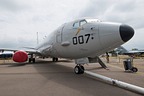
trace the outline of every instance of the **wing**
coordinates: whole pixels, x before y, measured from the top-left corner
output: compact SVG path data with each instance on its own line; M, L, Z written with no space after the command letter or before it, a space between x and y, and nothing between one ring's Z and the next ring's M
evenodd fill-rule
M20 62L26 62L27 60L29 60L29 55L32 56L31 58L33 58L33 54L39 55L40 56L41 55L40 52L38 52L38 50L36 50L35 48L28 48L28 47L25 47L25 48L24 47L19 49L0 48L0 50L1 52L4 52L4 51L13 51L15 53L13 54L12 59L13 59L13 61L21 63ZM34 59L35 59L35 58ZM34 61L35 61L35 60Z
M34 48L26 47L22 47L24 48L16 48L18 49L14 48L16 49L4 48L0 48L1 53L2 52L7 51L11 51L15 52L20 50L23 51L24 51L30 54L40 54L40 52Z

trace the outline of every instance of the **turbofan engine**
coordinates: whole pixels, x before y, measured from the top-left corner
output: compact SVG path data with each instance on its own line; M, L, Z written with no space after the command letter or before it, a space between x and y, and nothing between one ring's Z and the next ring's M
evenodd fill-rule
M24 51L16 51L13 56L13 61L18 62L26 62L28 59L28 54Z

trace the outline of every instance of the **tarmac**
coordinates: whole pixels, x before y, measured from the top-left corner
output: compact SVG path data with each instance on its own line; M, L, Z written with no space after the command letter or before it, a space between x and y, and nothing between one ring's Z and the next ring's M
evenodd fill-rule
M75 65L73 60L60 59L59 62L52 62L51 59L39 59L35 64L29 63L22 63L20 64L12 62L11 60L7 61L2 61L0 65L0 96L142 96L142 95L114 86L105 83L84 73L84 74L80 75L76 75L73 71L73 69ZM123 67L123 59L120 63L117 58L110 58L110 63L107 64L109 70L104 69L97 63L92 63L88 65L85 65L85 69L92 72L96 73L112 78L136 85L142 87L144 87L144 82L143 84L144 78L144 59L138 59L134 60L134 64L139 70L137 73L127 72L126 73ZM105 62L105 57L101 59Z

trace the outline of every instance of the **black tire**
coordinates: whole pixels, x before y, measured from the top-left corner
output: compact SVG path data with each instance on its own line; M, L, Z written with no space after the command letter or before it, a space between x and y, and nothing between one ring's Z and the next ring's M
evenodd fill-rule
M55 58L53 56L52 61L55 62Z
M58 62L58 58L53 57L52 60L54 62Z
M82 66L80 66L82 70L84 70L86 69Z
M84 67L82 66L75 66L74 70L75 74L83 74L84 72Z
M58 58L55 58L56 62L58 62Z
M35 58L34 57L32 61L33 61L34 64L35 62Z
M79 73L83 74L85 69L84 68L83 66L80 66L80 70L81 72Z
M135 67L134 66L131 70L134 72L137 72L139 70Z
M75 74L80 74L80 67L79 66L75 66L74 70Z
M29 63L31 63L31 58L29 58Z

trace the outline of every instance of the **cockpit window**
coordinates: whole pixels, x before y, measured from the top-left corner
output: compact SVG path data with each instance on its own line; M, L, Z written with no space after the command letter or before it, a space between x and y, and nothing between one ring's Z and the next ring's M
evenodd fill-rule
M73 25L73 28L77 28L87 23L86 20L82 20L77 22L76 21Z
M73 25L73 28L78 28L79 26L79 22L75 22Z
M85 20L81 20L80 22L80 26L81 26L87 23Z

